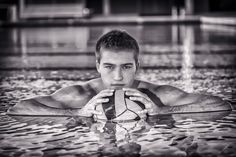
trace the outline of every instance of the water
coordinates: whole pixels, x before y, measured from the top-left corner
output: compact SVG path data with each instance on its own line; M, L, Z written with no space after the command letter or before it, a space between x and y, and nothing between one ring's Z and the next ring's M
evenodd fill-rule
M197 156L211 156L215 155L220 156L235 156L235 123L236 121L235 112L214 112L212 113L174 115L159 117L153 117L145 121L138 121L126 123L116 123L94 122L90 119L83 119L79 117L23 117L19 116L15 117L1 116L1 147L0 151L2 155L17 156L64 156L68 155L81 156L98 156L102 155L106 156L135 155L139 154L142 156Z
M189 92L202 93L219 96L235 105L236 75L235 71L236 29L232 27L205 25L134 25L130 26L82 27L8 28L0 28L1 37L0 44L1 52L0 75L1 79L0 92L1 110L0 121L0 156L122 156L134 156L138 154L144 156L236 156L235 148L236 140L236 112L218 112L191 114L180 114L152 117L144 121L137 121L117 124L100 122L95 122L91 119L78 117L58 117L8 116L4 114L7 109L22 99L40 95L50 94L60 88L79 83L99 76L94 67L93 48L97 38L103 33L117 27L125 29L139 41L142 50L141 59L142 66L137 77L158 84L167 84L175 86Z

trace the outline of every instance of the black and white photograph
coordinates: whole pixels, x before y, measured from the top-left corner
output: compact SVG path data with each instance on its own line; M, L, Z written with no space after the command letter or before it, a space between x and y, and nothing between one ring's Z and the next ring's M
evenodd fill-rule
M236 0L0 0L0 157L236 157Z

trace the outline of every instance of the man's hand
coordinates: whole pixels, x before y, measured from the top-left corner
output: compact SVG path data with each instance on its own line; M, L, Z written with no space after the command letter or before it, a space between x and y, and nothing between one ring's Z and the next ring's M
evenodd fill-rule
M146 114L150 115L154 115L158 113L159 113L160 107L156 106L159 104L155 104L145 93L143 93L136 89L128 88L123 88L124 92L125 90L125 95L129 96L129 99L133 101L137 101L142 103L143 105L144 103L145 108L144 110L139 112L140 115L148 113Z
M80 116L91 117L94 115L100 115L103 113L100 111L95 110L95 109L97 105L101 105L103 103L109 102L109 98L104 98L107 97L112 96L114 92L114 90L112 89L105 89L107 90L103 90L100 92L95 96L80 110L79 114Z

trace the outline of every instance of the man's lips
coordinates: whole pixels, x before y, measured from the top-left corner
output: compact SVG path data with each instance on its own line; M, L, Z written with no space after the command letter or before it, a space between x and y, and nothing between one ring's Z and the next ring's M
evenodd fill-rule
M112 87L121 87L125 86L125 84L117 83L111 84Z

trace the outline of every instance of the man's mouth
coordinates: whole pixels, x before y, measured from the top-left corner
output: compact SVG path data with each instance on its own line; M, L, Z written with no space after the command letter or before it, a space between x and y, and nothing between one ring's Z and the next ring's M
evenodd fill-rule
M111 84L111 87L115 89L119 89L125 86L125 84L117 83L113 84Z

